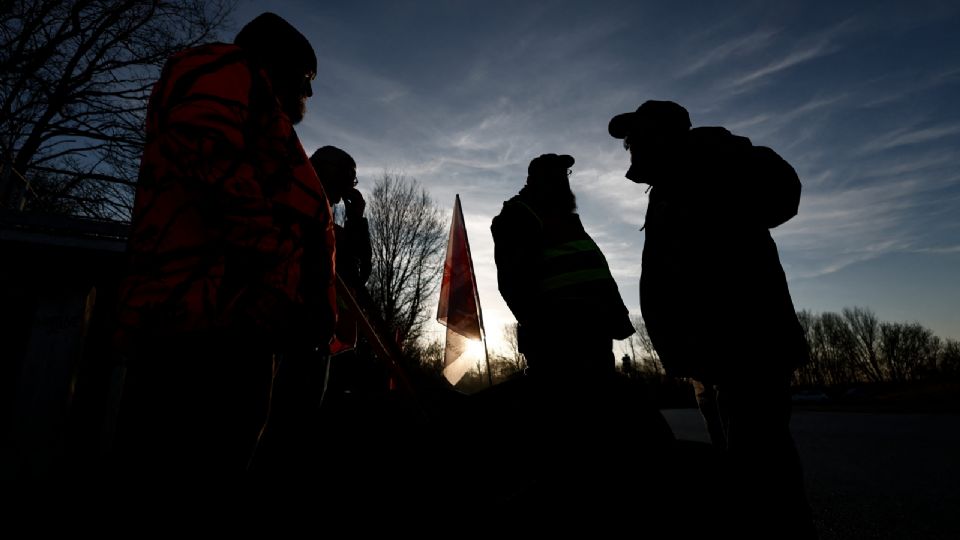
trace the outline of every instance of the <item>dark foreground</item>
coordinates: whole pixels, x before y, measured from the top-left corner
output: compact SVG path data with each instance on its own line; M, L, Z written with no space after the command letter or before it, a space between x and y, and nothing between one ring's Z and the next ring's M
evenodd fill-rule
M700 538L736 535L741 521L763 519L708 493L723 482L696 409L672 409L660 414L638 389L626 383L603 395L565 396L562 410L520 380L471 396L446 392L421 397L419 403L398 395L376 397L334 392L310 414L281 426L286 432L267 437L252 482L234 486L123 486L106 460L78 458L67 474L8 487L3 514L39 533L47 529L128 534L191 530L197 527L219 533L258 526L312 536L338 530L354 537L372 531L510 536L517 532L597 537ZM809 498L822 539L960 539L960 414L878 414L797 410L792 425L807 477Z
M805 469L809 497L822 540L871 539L883 540L908 539L950 540L960 538L960 444L960 413L906 413L830 412L821 404L816 412L797 407L792 423L792 429ZM706 435L696 409L677 409L663 411L679 439L706 441Z

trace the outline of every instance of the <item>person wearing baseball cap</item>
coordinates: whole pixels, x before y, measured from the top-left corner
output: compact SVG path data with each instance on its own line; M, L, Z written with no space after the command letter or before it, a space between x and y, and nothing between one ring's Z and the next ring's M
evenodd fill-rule
M569 180L575 160L571 155L544 154L530 161L526 183L517 195L506 201L491 225L499 290L518 322L516 340L528 366L517 382L533 405L528 410L518 405L516 414L532 411L533 416L514 437L532 458L528 462L540 496L549 497L572 490L579 494L603 489L588 481L609 464L609 452L622 444L623 430L608 429L621 407L614 402L618 394L612 341L625 339L636 332L603 253L583 227ZM652 407L642 410L630 407L630 437L642 430L646 441L644 450L652 450L673 440L672 433L659 411ZM548 463L564 462L562 474Z
M797 214L801 185L795 170L771 149L757 146L721 127L692 127L688 111L676 102L649 100L632 112L615 115L608 124L609 135L622 141L630 156L627 179L650 186L645 222L640 289L641 311L648 333L668 375L693 379L697 399L713 443L725 456L732 475L728 485L720 486L718 500L731 500L751 516L742 522L757 528L750 533L780 538L816 538L805 491L801 464L790 433L790 383L794 371L809 360L808 344L795 312L777 250L769 231Z
M576 199L568 179L575 161L571 155L544 154L530 161L526 184L517 195L504 203L501 213L493 219L491 230L494 238L499 290L519 323L519 347L528 360L528 374L556 379L582 380L590 376L604 377L613 373L615 365L611 346L614 339L624 339L635 332L627 311L601 251L584 229L576 210Z

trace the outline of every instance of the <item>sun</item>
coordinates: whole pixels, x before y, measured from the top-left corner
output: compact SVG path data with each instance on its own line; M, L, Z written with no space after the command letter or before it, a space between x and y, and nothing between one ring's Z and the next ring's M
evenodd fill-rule
M464 355L473 360L484 360L486 356L485 346L481 340L468 340Z

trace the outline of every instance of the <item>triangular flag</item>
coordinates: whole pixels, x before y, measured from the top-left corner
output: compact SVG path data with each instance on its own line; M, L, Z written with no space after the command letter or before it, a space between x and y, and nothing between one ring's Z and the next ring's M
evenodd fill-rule
M455 202L448 242L439 302L437 320L447 328L444 356L444 375L450 383L456 385L462 376L481 360L486 361L486 349L483 337L483 327L477 285L459 197L457 194ZM489 379L489 364L487 368Z

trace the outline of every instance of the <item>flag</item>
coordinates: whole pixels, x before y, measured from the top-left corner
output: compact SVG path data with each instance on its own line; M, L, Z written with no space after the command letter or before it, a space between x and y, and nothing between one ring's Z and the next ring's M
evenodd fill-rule
M450 383L456 385L463 375L482 359L487 363L488 380L490 379L489 366L487 359L479 297L459 196L456 195L446 254L438 308L437 320L446 327L446 337L444 353L444 375Z

